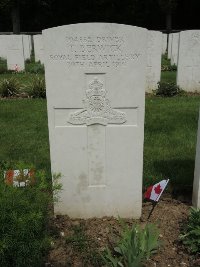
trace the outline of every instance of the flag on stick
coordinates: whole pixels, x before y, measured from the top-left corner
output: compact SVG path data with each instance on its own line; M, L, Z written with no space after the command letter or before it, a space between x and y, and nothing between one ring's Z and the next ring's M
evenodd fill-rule
M163 180L158 183L157 183L154 185L147 188L147 190L144 195L145 199L148 199L153 201L158 202L161 196L169 181L169 179L167 180Z
M28 185L33 185L35 182L35 173L33 169L25 169L21 170L8 170L4 172L4 176L5 182L7 185L12 185L16 187L24 187Z

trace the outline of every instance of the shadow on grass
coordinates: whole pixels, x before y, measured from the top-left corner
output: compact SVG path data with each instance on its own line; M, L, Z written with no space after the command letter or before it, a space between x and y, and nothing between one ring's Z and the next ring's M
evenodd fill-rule
M193 185L194 171L194 167L195 163L194 160L189 159L187 160L167 160L155 161L154 163L154 167L157 171L158 172L162 173L162 176L170 179L170 185L172 193L175 197L179 196L184 195L188 198L189 196L191 197Z

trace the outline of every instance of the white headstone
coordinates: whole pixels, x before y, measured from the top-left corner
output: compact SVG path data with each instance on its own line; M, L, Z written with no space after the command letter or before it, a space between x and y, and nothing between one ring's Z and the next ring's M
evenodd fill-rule
M195 208L200 208L200 112L199 115L199 120L198 124L197 141L196 151L195 168L194 175L193 188L193 195L192 200L193 206L197 207Z
M159 80L160 82L161 70L161 65L162 45L162 33L157 31L149 31L148 34L148 40L147 59L147 65L146 84L146 92L147 92L151 93L153 89L154 90L157 89L158 85Z
M133 217L137 218L141 216L142 193L143 146L144 124L145 81L146 59L147 29L125 25L104 23L84 23L52 28L43 31L45 54L45 71L47 91L49 138L50 138L51 164L52 172L61 172L63 188L61 195L61 201L55 208L56 213L68 214L69 216L82 218L110 216Z
M172 42L171 57L171 65L176 65L177 67L178 59L178 55L179 43L179 39L180 33L173 33L172 36Z
M177 76L177 83L183 90L188 91L200 91L200 30L188 30L190 31L186 31L180 32L179 51L178 61Z
M16 70L16 69L20 71L24 70L25 66L24 52L23 47L23 39L22 35L9 35L7 38L7 66L8 70Z
M21 35L23 36L23 40L24 54L25 60L28 59L30 59L31 55L31 42L30 35Z
M170 33L168 37L168 59L171 59L171 55L172 43L172 33Z
M167 50L167 34L162 33L162 54L165 54Z
M44 51L43 38L41 34L39 35L35 35L33 36L34 44L35 62L36 60L36 62L40 61L43 65L44 61Z
M0 35L0 57L6 59L7 57L7 35Z

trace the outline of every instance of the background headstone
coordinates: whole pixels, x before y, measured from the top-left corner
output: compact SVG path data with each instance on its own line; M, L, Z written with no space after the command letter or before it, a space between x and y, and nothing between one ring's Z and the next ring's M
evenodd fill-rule
M174 64L177 66L178 61L178 57L179 41L179 37L180 33L173 33L172 36L172 41L171 56L171 65L175 65Z
M30 59L31 55L31 39L30 35L21 35L23 36L23 40L24 54L25 60L28 59Z
M183 90L188 91L200 91L200 30L188 30L190 31L186 31L180 32L179 51L178 61L177 76L177 83Z
M194 174L193 189L193 193L192 202L194 207L199 208L200 208L200 112L199 114L199 120L198 125L197 140L196 151L195 168Z
M0 35L0 57L6 59L7 57L7 36L9 35Z
M149 31L148 34L148 38L147 61L147 65L146 84L146 92L147 92L151 93L153 89L154 90L157 89L158 85L159 80L160 82L161 70L161 65L162 45L162 33L158 31Z
M170 33L168 37L168 59L171 59L171 55L172 43L172 33Z
M48 119L52 172L61 172L63 188L61 195L61 202L55 206L55 213L67 214L71 217L89 218L90 217L115 216L139 218L141 214L142 193L143 146L144 128L145 77L147 64L146 57L147 33L146 29L126 25L103 23L83 23L43 30L45 58L45 72L47 92Z
M34 42L34 46L35 60L36 62L39 61L43 64L44 62L44 48L43 39L42 35L34 35L33 38Z
M21 35L11 35L7 36L7 68L10 70L15 70L16 68L21 71L25 69L24 48L23 50L23 36Z
M165 54L167 50L167 34L163 33L162 34L162 54Z

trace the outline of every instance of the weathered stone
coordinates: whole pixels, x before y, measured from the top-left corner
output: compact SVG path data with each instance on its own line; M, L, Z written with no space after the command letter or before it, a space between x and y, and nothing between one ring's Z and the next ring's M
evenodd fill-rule
M142 194L143 144L144 134L144 105L146 70L147 62L146 58L147 30L140 28L126 25L101 23L86 23L57 27L43 31L45 54L45 71L47 91L48 117L52 173L61 172L62 176L63 191L61 193L61 201L55 207L55 213L67 214L71 217L82 218L110 216L132 217L137 218L141 216Z
M193 206L197 207L195 208L200 208L200 114L199 116L198 128L197 137L196 153L195 166L194 176L193 187L193 195L192 200Z
M35 62L36 60L36 62L40 61L43 65L44 61L44 51L43 38L41 34L39 35L35 35L33 36L34 44Z
M167 34L163 33L162 34L162 54L165 54L167 50Z
M168 37L168 59L171 59L172 43L172 33L170 33Z
M147 92L151 93L153 89L154 90L157 89L158 85L159 80L160 82L161 70L161 65L162 45L162 33L158 31L149 31L148 34L148 40L147 59L147 64L146 83L146 92Z
M21 35L8 35L7 38L7 68L10 70L23 71L25 68L25 62L23 44L23 36Z
M171 56L171 65L176 65L177 67L178 62L178 58L179 42L179 37L180 33L173 33L172 36L172 41Z
M188 30L190 31L186 31L180 32L179 53L178 59L177 78L177 83L183 90L188 91L200 91L200 30Z

